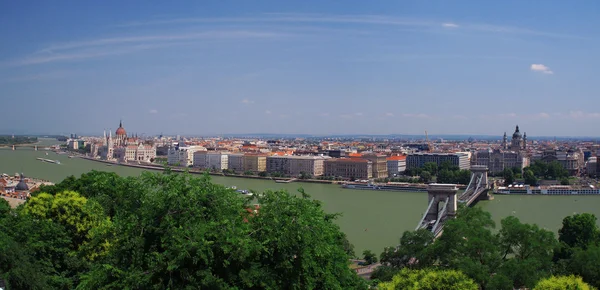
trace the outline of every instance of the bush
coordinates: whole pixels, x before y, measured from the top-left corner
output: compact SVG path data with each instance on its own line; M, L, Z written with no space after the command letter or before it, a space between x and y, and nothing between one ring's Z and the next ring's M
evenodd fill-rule
M583 290L594 289L582 281L581 277L576 276L572 275L570 276L555 276L539 281L537 285L535 286L534 290Z

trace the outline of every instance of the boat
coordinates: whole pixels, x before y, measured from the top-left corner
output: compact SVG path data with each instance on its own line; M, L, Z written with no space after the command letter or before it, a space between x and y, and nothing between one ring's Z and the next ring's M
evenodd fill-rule
M52 160L43 158L35 158L38 160L45 162L57 164L61 164L60 161L56 160Z
M344 188L348 189L371 190L398 191L417 192L423 192L427 191L427 185L425 184L395 183L390 182L386 184L386 183L381 184L371 183L365 183L349 182L341 185L343 189Z
M244 195L252 196L254 194L248 190L243 190L239 189L241 190L236 190L236 192L237 192Z

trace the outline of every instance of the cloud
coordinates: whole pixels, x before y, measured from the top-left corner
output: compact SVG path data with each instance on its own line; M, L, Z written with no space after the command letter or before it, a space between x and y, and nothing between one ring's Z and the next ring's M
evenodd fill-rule
M536 72L540 72L546 74L553 74L553 71L548 67L542 64L531 64L530 69L531 70Z
M384 114L386 115L384 116L388 117L392 117L395 115L392 113L388 112Z
M452 117L453 119L462 120L467 120L468 118L467 116L461 115L453 115Z
M328 117L330 114L326 112L322 113L319 115L323 117Z
M544 112L540 112L542 113L537 113L539 114L535 115L535 117L545 119L550 118L550 114Z
M152 109L148 112L152 114L156 114L159 112L155 109Z
M600 118L600 113L598 113L592 112L592 113L580 111L571 111L567 114L558 114L561 116L572 119L595 119Z
M267 110L266 109L265 114L271 114L273 113L269 110Z
M362 112L358 112L354 114L357 116L363 116L363 113Z
M491 24L465 23L460 25L450 22L442 22L433 20L399 17L392 17L384 15L360 15L311 14L299 13L268 13L252 17L204 18L187 18L132 22L120 25L128 27L154 25L175 25L195 23L215 23L219 24L252 23L299 23L320 24L327 23L350 24L375 25L386 26L399 26L417 29L422 28L427 31L431 28L437 28L439 27L452 29L460 27L462 31L482 32L489 33L530 35L557 38L582 39L589 39L572 34L564 34L533 30L519 27L503 26Z
M247 99L243 99L241 102L241 103L246 104L253 104L254 102L254 101Z
M228 39L233 40L263 38L275 38L285 36L290 36L290 34L266 31L234 30L209 30L200 32L184 33L162 34L135 36L128 36L108 38L102 38L90 40L67 42L48 46L24 58L10 62L9 65L16 66L39 64L51 62L76 60L94 58L135 52L140 50L161 48L162 47L188 45L193 43L193 41L208 40L219 40Z
M442 26L446 28L457 28L460 26L454 23L443 23Z

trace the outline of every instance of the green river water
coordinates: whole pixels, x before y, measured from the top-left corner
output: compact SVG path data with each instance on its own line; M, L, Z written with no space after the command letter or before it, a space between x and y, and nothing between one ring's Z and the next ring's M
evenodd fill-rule
M323 202L325 210L332 213L343 213L337 222L355 246L356 253L360 254L365 249L370 249L378 253L385 247L395 245L404 231L414 229L427 205L427 194L414 192L394 192L342 189L339 185L306 183L293 183L285 184L264 180L213 176L212 180L216 183L228 186L236 186L240 189L251 189L259 192L269 189L284 189L294 193L300 186L314 198ZM563 217L574 213L589 212L600 216L600 196L495 196L494 200L480 202L476 205L490 212L498 226L501 219L513 214L524 222L533 223L556 232L560 228ZM45 151L35 151L31 148L21 148L13 151L8 148L0 148L0 172L12 175L17 172L22 172L27 176L48 180L56 183L70 175L78 176L91 170L112 171L123 176L137 176L144 170L120 166L108 166L103 163L76 158L69 158L65 155L60 155ZM37 157L59 160L62 164L55 164L38 161ZM56 140L47 140L42 139L40 145L55 144Z

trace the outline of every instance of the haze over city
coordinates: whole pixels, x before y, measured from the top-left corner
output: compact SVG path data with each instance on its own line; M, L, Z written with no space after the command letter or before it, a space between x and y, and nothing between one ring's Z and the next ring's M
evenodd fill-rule
M335 2L229 1L173 3L121 2L72 2L68 4L9 2L0 3L0 33L4 40L0 50L0 94L3 105L0 133L17 134L79 132L101 134L104 129L115 129L120 118L129 129L146 134L242 134L247 133L318 134L422 134L425 129L431 134L463 134L500 135L520 124L530 136L595 136L600 114L597 82L593 80L599 73L597 15L600 4L594 1L578 1L577 5L564 1L453 1L343 1Z

